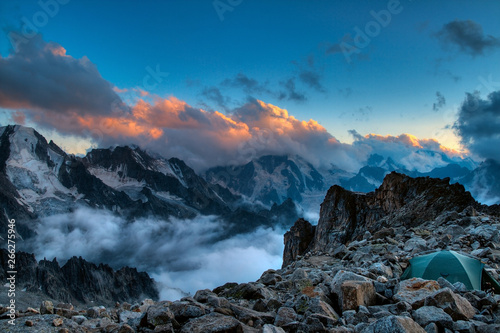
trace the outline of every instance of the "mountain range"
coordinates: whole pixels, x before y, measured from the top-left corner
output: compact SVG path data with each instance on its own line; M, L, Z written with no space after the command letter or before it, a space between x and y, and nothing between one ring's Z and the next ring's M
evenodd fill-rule
M5 235L8 217L15 217L19 221L17 229L21 237L32 237L36 232L37 220L44 217L70 212L81 206L109 211L130 221L140 217L192 219L197 216L217 216L226 223L226 236L251 231L260 226L288 228L296 219L311 211L316 213L330 185L340 185L345 189L357 192L370 192L379 187L387 174L394 171L414 177L450 178L451 183L461 183L479 201L490 205L500 201L500 165L491 159L478 164L470 159L452 160L443 155L443 160L450 163L427 172L409 170L393 159L373 153L357 173L337 169L333 167L320 169L299 156L285 156L269 155L256 158L245 164L214 167L198 174L180 159L173 157L168 159L134 146L119 146L107 148L92 149L83 157L68 154L52 141L48 141L34 129L17 125L0 127L0 204L4 213L1 217L0 233ZM438 152L427 152L430 156Z

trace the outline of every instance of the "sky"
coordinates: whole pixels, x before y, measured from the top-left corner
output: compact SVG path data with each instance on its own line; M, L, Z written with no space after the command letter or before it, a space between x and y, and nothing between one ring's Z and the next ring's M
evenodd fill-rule
M384 151L435 149L452 156L467 154L478 159L492 158L500 160L495 144L500 143L500 1L419 1L415 0L363 1L256 1L244 0L171 1L112 1L44 0L38 1L1 1L0 6L0 125L16 123L34 127L70 152L83 153L91 147L135 143L164 155L182 157L198 170L221 164L236 164L266 153L301 154L317 165L335 164L346 169L356 169L362 160L379 148Z

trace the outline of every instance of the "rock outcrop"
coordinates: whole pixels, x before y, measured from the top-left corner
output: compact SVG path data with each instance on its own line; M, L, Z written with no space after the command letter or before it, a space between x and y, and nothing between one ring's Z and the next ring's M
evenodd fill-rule
M310 244L314 237L316 227L311 225L309 222L301 218L297 220L290 230L285 233L284 238L284 242L285 246L283 254L283 268L289 264L305 253L308 249L309 244Z
M409 228L418 226L426 222L435 220L438 216L447 211L455 211L460 212L469 207L474 210L481 207L465 189L461 184L449 184L449 178L439 179L426 177L414 178L394 172L386 176L381 186L376 190L367 194L348 191L336 185L330 188L321 206L320 215L313 242L309 247L312 251L323 251L332 250L341 244L362 239L366 232L374 233L388 227L395 228L400 227Z

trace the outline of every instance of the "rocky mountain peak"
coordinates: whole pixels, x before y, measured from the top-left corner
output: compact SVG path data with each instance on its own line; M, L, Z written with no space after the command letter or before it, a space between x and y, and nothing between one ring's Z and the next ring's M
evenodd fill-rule
M399 227L412 228L433 220L446 211L455 211L460 212L470 206L472 210L482 208L465 189L461 184L449 184L450 178L441 179L425 177L414 178L394 172L385 177L381 186L373 192L365 193L351 192L339 186L335 185L329 189L321 206L320 216L313 239L308 246L311 251L319 250L324 251L352 241L361 239L366 232L373 233L385 227ZM294 245L284 250L294 253L299 251ZM293 256L285 253L285 266Z

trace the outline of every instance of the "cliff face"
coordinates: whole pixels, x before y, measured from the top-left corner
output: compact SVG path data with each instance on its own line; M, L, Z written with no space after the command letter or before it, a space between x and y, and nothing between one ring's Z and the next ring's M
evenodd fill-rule
M367 231L373 233L385 227L403 227L410 228L435 219L445 211L461 211L470 206L479 209L480 205L474 200L470 193L465 191L464 187L459 184L449 185L449 178L441 179L424 177L414 178L394 172L386 176L381 186L373 192L365 194L348 191L337 185L330 187L321 206L320 217L311 243L307 245L311 251L329 251L341 244L360 239ZM292 245L285 249L290 252L283 255L288 264L292 253L296 253L298 249ZM296 240L297 245L302 242Z
M49 297L66 302L84 303L95 302L101 304L107 304L118 301L134 302L147 298L157 299L159 295L153 279L151 279L147 273L139 272L134 268L125 267L115 272L110 266L101 264L98 266L81 258L73 257L61 268L55 258L53 261L43 260L37 262L33 254L16 252L16 260L18 271L16 288L34 292L41 291ZM8 253L5 249L0 249L0 278L6 280L7 274L3 268L7 267Z

